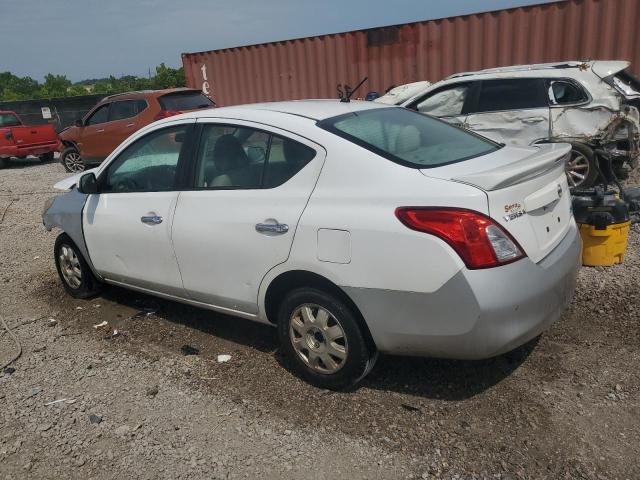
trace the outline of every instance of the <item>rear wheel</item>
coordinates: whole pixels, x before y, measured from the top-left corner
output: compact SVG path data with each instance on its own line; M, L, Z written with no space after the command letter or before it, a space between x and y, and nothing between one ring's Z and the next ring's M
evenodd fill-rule
M61 162L66 170L69 172L75 173L80 172L85 170L85 163L77 149L74 147L69 147L61 152L60 158Z
M292 370L309 383L320 388L342 389L356 384L367 375L375 363L376 355L375 349L368 345L354 313L344 301L337 296L317 289L304 287L290 292L280 305L278 317L278 334L282 350Z
M38 157L41 162L43 163L52 161L54 158L54 152L50 152L43 154Z
M0 169L5 167L7 164L7 159L5 158L0 157Z
M586 145L574 143L570 152L570 157L565 166L565 170L570 188L587 188L591 187L597 182L599 175L596 163L597 159L592 149Z
M94 275L84 258L75 244L68 235L63 233L56 240L54 248L54 255L57 270L64 287L68 294L75 298L88 298L96 295L100 290L101 285Z

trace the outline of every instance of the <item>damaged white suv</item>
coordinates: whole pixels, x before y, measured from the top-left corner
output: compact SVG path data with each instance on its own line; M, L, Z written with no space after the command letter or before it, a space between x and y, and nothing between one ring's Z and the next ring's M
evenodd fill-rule
M637 163L639 154L639 131L640 81L626 71L630 64L626 61L572 61L561 63L513 66L456 74L423 89L411 98L402 102L402 106L441 118L449 122L477 132L497 142L520 146L552 142L568 142L574 147L566 167L570 187L589 187L598 180L598 166L609 176L608 162L603 162L603 158L610 158L616 176L624 178Z

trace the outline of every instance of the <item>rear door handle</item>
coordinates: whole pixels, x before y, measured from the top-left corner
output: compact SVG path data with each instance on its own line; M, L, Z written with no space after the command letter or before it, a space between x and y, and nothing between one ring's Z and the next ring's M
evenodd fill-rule
M131 124L127 124L126 127L132 127L136 124L133 123L129 123Z
M95 132L97 133L103 133L104 131L104 129L100 129Z
M142 216L141 218L141 222L150 225L154 225L162 223L164 217L155 215L150 215L148 216Z
M524 118L521 120L525 123L537 123L542 122L546 119L542 117L526 117L528 118Z
M283 234L288 232L289 228L287 224L273 223L258 223L255 227L256 231L262 233Z

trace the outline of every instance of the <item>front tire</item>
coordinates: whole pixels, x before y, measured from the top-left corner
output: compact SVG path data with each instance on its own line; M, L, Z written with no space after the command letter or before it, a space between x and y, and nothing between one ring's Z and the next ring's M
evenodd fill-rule
M374 348L369 345L353 311L342 299L335 295L313 288L303 287L290 292L281 303L278 315L278 334L282 351L291 369L300 377L316 387L337 390L353 386L366 376L373 366L377 356Z
M63 233L56 240L54 247L54 256L57 270L60 278L67 293L75 298L84 299L92 297L99 293L101 285L94 275L84 258L75 244L67 234Z
M86 166L84 161L81 156L78 150L74 147L69 147L62 151L60 156L60 160L66 171L72 173L76 173L84 171Z

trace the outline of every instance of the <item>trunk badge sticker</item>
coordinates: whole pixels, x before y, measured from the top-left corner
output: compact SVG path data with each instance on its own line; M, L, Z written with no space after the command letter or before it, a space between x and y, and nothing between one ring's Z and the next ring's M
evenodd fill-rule
M504 210L506 214L503 218L505 222L508 222L524 216L526 213L521 204L519 203L509 204L504 206Z

